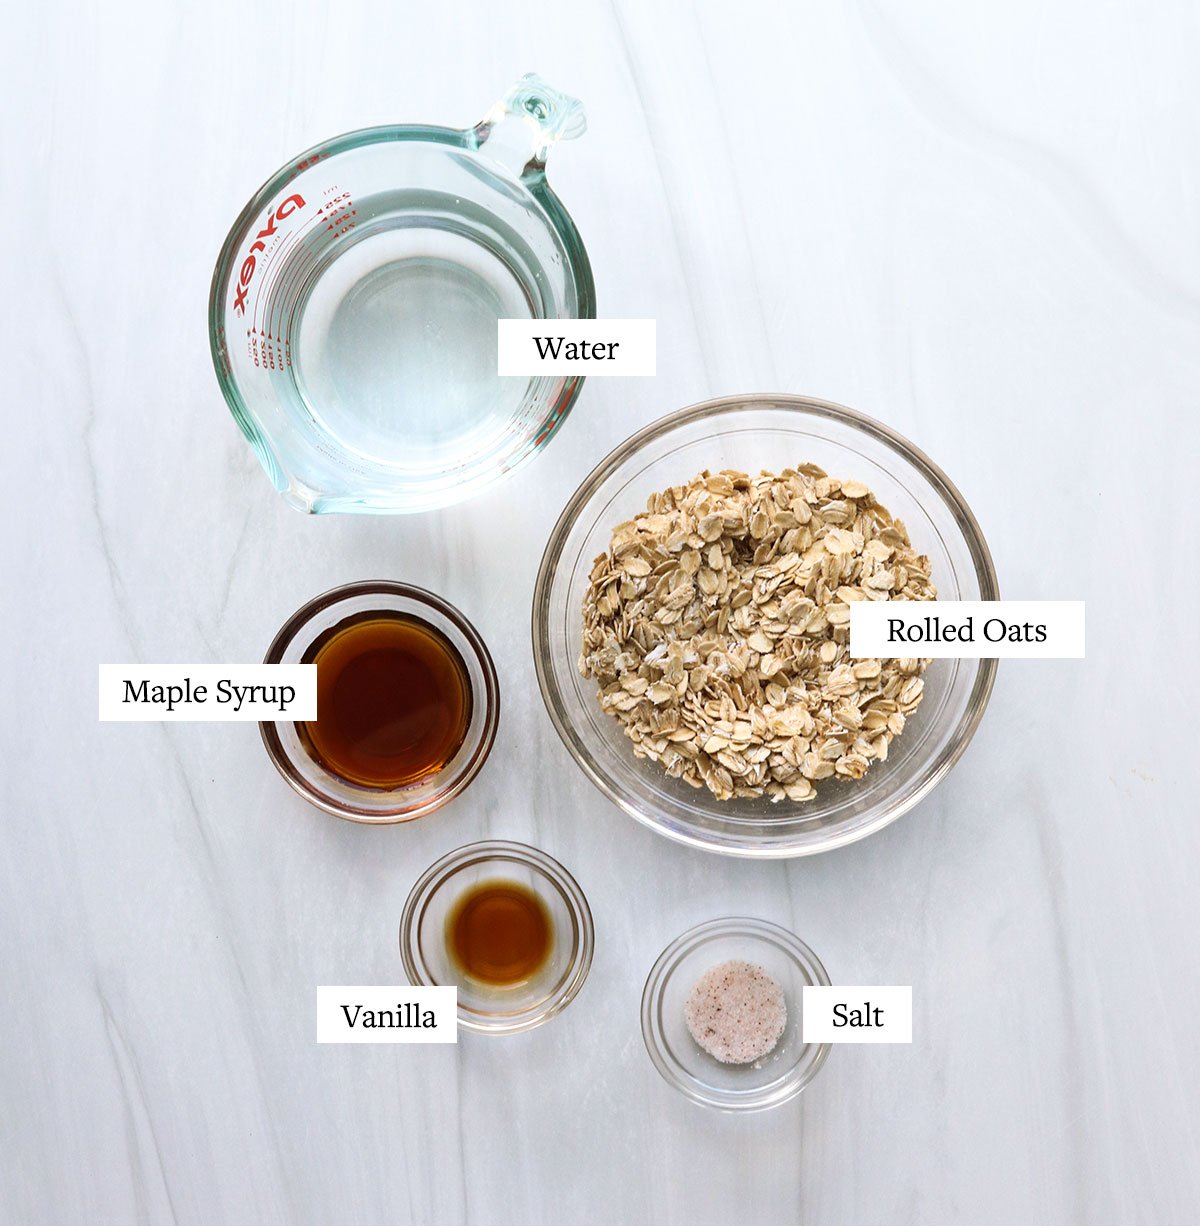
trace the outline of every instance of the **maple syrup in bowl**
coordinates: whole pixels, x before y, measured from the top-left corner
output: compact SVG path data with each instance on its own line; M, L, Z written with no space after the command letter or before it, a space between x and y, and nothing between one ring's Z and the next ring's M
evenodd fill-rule
M559 862L538 849L518 842L484 841L462 847L437 860L413 886L403 912L399 934L402 962L411 984L457 987L459 1023L464 1029L489 1033L514 1033L535 1028L563 1010L579 992L589 972L593 949L593 924L587 900L574 878Z
M410 585L381 581L350 584L324 594L302 607L279 632L266 655L266 663L313 663L317 669L317 716L316 720L263 722L259 725L269 756L291 787L311 802L334 815L364 822L395 822L415 819L438 808L467 787L482 766L494 741L499 715L499 689L494 667L482 638L463 614L436 595Z

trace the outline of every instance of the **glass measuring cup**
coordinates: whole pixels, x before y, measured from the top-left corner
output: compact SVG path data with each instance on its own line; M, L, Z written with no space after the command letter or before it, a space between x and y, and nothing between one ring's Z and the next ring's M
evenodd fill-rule
M497 318L595 318L594 285L588 257L573 222L546 182L545 160L555 141L580 135L586 126L582 105L531 74L523 77L477 126L461 130L419 125L383 126L345 134L306 151L277 172L247 204L224 242L214 273L209 304L210 343L218 379L231 411L275 486L291 504L305 511L411 512L460 501L513 470L547 443L580 393L582 377L513 378L497 376Z

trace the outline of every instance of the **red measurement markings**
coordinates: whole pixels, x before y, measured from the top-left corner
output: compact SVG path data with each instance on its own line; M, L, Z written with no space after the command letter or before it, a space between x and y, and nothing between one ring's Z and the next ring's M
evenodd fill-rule
M288 235L275 252L271 264L267 269L255 300L254 316L250 337L253 342L252 357L256 366L274 369L290 366L290 351L279 350L278 355L269 346L279 339L272 327L273 298L278 296L280 278L285 274L288 262L284 256L295 249L305 234L319 226L322 220L319 210L300 227ZM260 329L258 313L260 302L264 311Z
M272 265L276 266L276 272L282 265L282 255L289 246L294 247L301 234L326 215L330 201L318 207L316 214L297 230L292 232L282 243L273 245L263 266L263 279L259 293L255 299L255 308L252 327L256 329L258 322L258 306L260 302L266 302L269 296L267 286ZM324 155L318 154L299 163L295 169L296 175L318 162ZM325 189L324 196L339 192L336 184ZM345 192L336 197L337 201L349 200L349 193ZM266 326L264 318L264 330Z
M283 340L285 305L290 299L301 278L307 274L308 268L304 259L284 261L277 275L265 302L264 330L269 340ZM320 228L323 219L317 214L303 229L297 232L295 247L299 247L303 239ZM286 365L290 365L290 344Z
M265 334L267 305L270 300L272 278L277 279L280 272L286 265L284 253L295 247L304 231L313 224L314 219L310 219L305 225L288 235L277 251L276 257L266 271L259 294L255 301L254 324L256 330L259 322L258 315L259 304L263 304L263 315L262 326Z
M290 366L290 355L286 350L286 346L276 341L270 341L263 335L254 334L250 337L248 349L255 366L259 368L274 371Z
M353 206L353 201L348 193L343 193L341 196L329 202L325 207L327 219L326 231L333 232L335 237L341 236L355 227L356 223L354 219L357 215L357 211Z
M318 211L324 214L327 232L332 232L336 238L354 228L357 213L351 193L334 185L325 193L328 197Z
M284 334L285 306L301 278L309 272L303 261L289 261L286 257L292 254L304 238L320 227L337 238L355 227L357 212L351 194L334 184L325 189L326 198L315 214L274 248L264 269L254 308L252 327L248 331L251 356L256 366L272 370L291 367L290 339ZM297 168L297 173L319 159L314 158ZM264 312L259 320L259 304Z
M269 339L282 339L283 329L284 307L295 287L296 280L308 271L300 261L291 270L280 271L272 288L273 292L266 298L267 316L263 322ZM316 214L296 235L297 241L307 232L317 229L326 220L332 201L327 201L318 207ZM340 193L337 185L331 185L325 191L325 196L331 196L339 202L349 199L349 192ZM285 340L287 363L290 366L290 342ZM275 321L276 305L279 309L279 319Z
M268 338L283 341L285 365L291 366L290 341L284 334L284 305L299 288L299 283L311 270L300 261L296 261L294 267L286 273L281 273L280 278L272 288L271 300L268 304L268 313L266 324ZM335 230L335 237L354 227L353 217L347 219L347 213L356 214L351 194L332 184L325 194L331 197L319 207L311 227L306 225L305 230L314 229L323 221L327 233L331 230ZM339 218L337 225L333 224L332 218Z
M551 417L540 428L536 427L526 433L526 440L537 431L533 440L533 444L535 448L541 445L556 428L565 412L565 406L561 406L555 409Z
M304 208L306 203L302 195L296 193L285 198L268 211L262 227L250 244L240 267L237 282L234 288L233 310L244 317L247 299L258 265L258 256L265 254L268 245L277 239L279 224L298 210Z
M257 328L259 304L265 301L268 295L268 287L273 269L277 270L281 265L284 251L293 244L305 227L301 226L298 230L293 231L286 236L273 248L264 264L262 283L258 294L255 299L253 318L253 326Z
M272 266L277 264L292 235L285 238L278 234L273 234L267 247L261 241L267 234L266 227L255 244L261 248L262 270L254 296L251 326L247 331L249 355L257 368L268 364L265 346L259 341L258 322L259 303L264 301ZM278 223L283 204L269 214L268 227L273 230ZM284 205L295 200L303 208L303 198L295 195L285 200Z

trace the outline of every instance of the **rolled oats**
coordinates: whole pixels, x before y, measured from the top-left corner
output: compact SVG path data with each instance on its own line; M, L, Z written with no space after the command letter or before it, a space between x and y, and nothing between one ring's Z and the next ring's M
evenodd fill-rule
M613 529L608 551L595 560L583 606L582 676L596 680L601 707L621 722L636 755L658 762L667 774L722 799L763 796L803 803L816 797L814 783L829 777L858 780L880 759L922 699L926 659L853 660L848 656L850 603L857 600L936 600L928 558L914 552L903 523L890 515L863 483L833 479L813 464L779 473L703 472L688 482L650 495L645 512Z

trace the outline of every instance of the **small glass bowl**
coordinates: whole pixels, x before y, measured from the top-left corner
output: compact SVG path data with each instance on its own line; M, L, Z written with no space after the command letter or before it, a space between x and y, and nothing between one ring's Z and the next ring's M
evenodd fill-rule
M706 922L685 932L666 948L649 973L642 996L641 1019L643 1036L650 1059L664 1079L693 1102L728 1111L755 1111L777 1106L798 1095L818 1073L829 1053L829 1044L804 1044L802 1037L802 991L805 986L830 986L826 970L814 953L797 937L773 923L753 918L726 918ZM684 1004L694 984L712 967L730 960L741 960L761 967L782 986L788 1012L786 1029L775 1048L758 1062L742 1065L720 1063L695 1042L684 1021Z
M581 989L591 965L594 941L592 917L586 898L571 874L549 855L528 845L505 841L481 841L461 847L437 860L412 887L402 914L399 933L401 959L411 984L458 987L458 1024L468 1030L493 1034L511 1034L537 1027L565 1009ZM449 917L457 901L474 886L492 880L513 881L533 891L549 911L553 943L546 964L529 980L506 987L483 984L469 977L455 965L447 948L446 929Z
M989 551L973 514L950 480L923 452L881 423L837 404L790 395L750 395L707 401L665 416L626 440L593 470L567 504L550 536L536 582L532 614L533 653L542 696L557 733L586 775L614 802L640 822L679 842L737 856L794 857L840 847L881 829L926 797L962 755L984 714L998 665L995 659L934 660L924 675L924 699L883 762L875 762L860 781L823 781L815 799L801 803L740 798L724 801L667 776L659 764L636 757L620 722L599 707L595 681L579 675L583 602L594 560L608 549L613 527L643 511L650 493L684 482L705 469L733 468L753 473L813 462L835 477L866 482L887 509L906 524L914 547L931 559L932 577L943 600L998 600L999 590Z
M318 596L299 609L279 631L266 654L265 663L301 663L317 638L355 616L378 611L403 613L436 629L452 644L466 666L472 702L470 721L462 745L443 769L412 783L390 790L351 783L327 770L306 751L295 721L261 722L259 727L268 755L290 787L313 804L334 816L365 823L395 823L413 820L436 810L463 791L477 775L493 746L499 719L499 685L492 659L480 635L460 611L439 597L421 588L392 581L366 581L344 585Z

